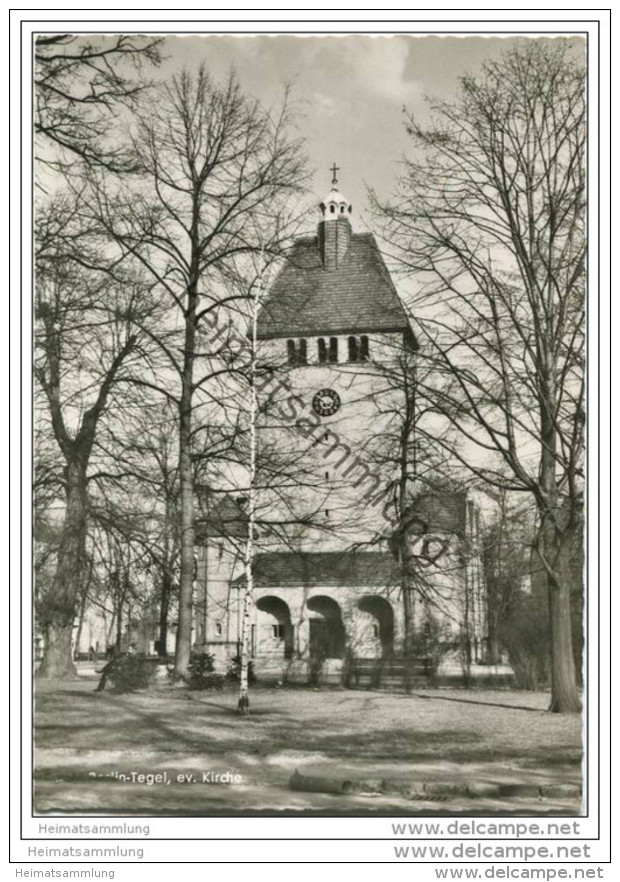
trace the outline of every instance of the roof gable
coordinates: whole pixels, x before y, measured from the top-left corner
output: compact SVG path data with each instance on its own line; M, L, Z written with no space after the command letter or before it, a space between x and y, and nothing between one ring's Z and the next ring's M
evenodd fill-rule
M202 507L207 509L207 513L197 517L195 523L195 534L196 542L203 542L212 537L246 537L248 530L248 516L244 509L242 499L226 495L214 500L207 497Z
M262 339L345 333L380 331L409 331L409 322L372 233L352 234L346 254L336 269L326 270L323 266L316 237L303 237L295 242L289 257L270 290L258 319L258 337Z

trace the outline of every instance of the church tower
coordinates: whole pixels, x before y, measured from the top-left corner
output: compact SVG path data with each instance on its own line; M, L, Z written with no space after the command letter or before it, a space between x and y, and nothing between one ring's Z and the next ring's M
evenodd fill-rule
M296 239L285 262L264 298L257 326L258 469L255 554L252 569L254 583L250 651L257 675L262 679L320 682L377 682L375 677L402 678L405 634L421 616L405 611L402 563L391 539L397 527L390 504L398 471L384 448L402 424L403 384L394 381L399 363L410 358L417 346L405 312L373 235L352 230L353 208L339 187L334 165L331 190L320 203L317 233ZM218 504L205 525L205 546L197 561L203 646L218 659L229 659L237 653L245 584L242 553L247 526L243 499ZM419 556L430 579L437 582L437 594L452 598L450 620L468 629L482 608L481 581L472 564L458 572L464 544L453 540L459 534L470 547L473 510L463 494L443 500L431 495L418 500L417 515L424 526L412 536L410 554Z
M264 421L259 436L263 452L273 451L289 464L291 482L297 484L289 513L303 525L296 534L299 549L341 550L373 541L381 530L382 513L387 503L389 477L374 452L387 416L397 405L385 373L388 365L413 346L413 335L403 308L372 233L354 233L351 224L353 208L339 188L334 165L331 190L321 202L317 234L296 240L286 263L268 293L258 321L259 360L267 375L264 387L259 389Z

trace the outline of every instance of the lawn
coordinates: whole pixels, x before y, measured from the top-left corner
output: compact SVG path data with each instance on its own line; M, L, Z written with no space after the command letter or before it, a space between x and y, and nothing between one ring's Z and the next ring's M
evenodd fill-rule
M35 810L41 812L89 811L104 814L125 811L148 814L183 812L197 814L312 810L356 813L379 810L411 813L415 804L400 797L339 796L291 792L288 785L292 771L338 777L446 782L463 781L539 784L580 783L581 719L545 713L547 694L502 691L428 690L410 695L338 689L255 689L249 717L237 716L235 692L212 693L165 689L153 692L120 695L94 692L95 680L82 679L70 682L38 685L35 720ZM520 806L527 811L577 811L576 799ZM517 809L488 800L476 808L498 813ZM148 783L136 779L137 774L166 776L168 782ZM216 777L225 773L238 776L237 781L211 787ZM466 811L465 803L452 800L450 809Z

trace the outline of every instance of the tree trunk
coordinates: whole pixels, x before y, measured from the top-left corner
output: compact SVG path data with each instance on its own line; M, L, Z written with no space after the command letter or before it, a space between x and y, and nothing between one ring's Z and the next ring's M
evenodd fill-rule
M407 694L411 691L413 683L413 667L415 663L414 656L415 626L415 594L408 575L406 573L402 578L401 588L403 599L404 625L404 640L403 645L404 667L404 684Z
M501 663L501 655L499 635L499 617L494 613L489 615L488 624L488 662L492 665L497 665Z
M51 623L45 627L45 645L43 659L36 673L37 678L44 679L71 679L77 677L77 671L72 656L72 637L74 625L72 621L69 625L63 625Z
M181 559L178 614L178 623L174 674L179 679L187 679L191 652L191 642L193 599L194 565L193 485L191 457L189 451L190 440L189 421L183 421L180 461L181 530Z
M572 640L571 600L570 581L566 578L558 582L552 577L548 576L548 582L551 640L551 668L552 696L549 710L556 713L577 713L581 711L581 700L577 683Z
M555 455L558 440L556 428L549 415L555 411L553 405L557 398L555 371L551 369L543 374L540 408L542 445L540 467L540 484L543 494L539 504L540 522L538 544L547 578L551 639L551 682L552 696L549 710L556 713L573 713L581 711L581 700L576 678L572 639L571 612L571 582L569 564L570 531L566 531L567 513L563 511L558 498Z
M75 645L73 654L75 659L79 653L79 650L83 628L85 613L87 598L87 592L85 587L80 604L78 618L78 622L75 640Z
M562 534L560 526L551 522L551 517L542 518L539 539L546 573L549 609L551 644L551 686L552 694L549 710L556 713L576 713L581 711L581 699L577 681L572 636L571 595L571 581L569 567L569 550L567 537Z
M254 583L254 539L256 504L257 440L257 425L258 403L256 381L257 357L257 340L258 315L262 290L262 265L261 272L257 281L256 293L253 299L250 376L250 411L249 416L250 456L248 480L249 491L248 498L248 517L247 534L244 553L244 565L246 580L243 610L240 660L240 682L238 704L238 712L243 715L247 715L250 709L249 692L250 638L251 629L250 614L253 599Z
M177 680L188 680L190 661L193 605L195 534L194 525L194 491L192 452L192 411L196 308L197 303L196 282L188 290L188 306L185 318L185 338L182 394L179 409L179 467L181 522L181 551L178 620L174 674Z
M121 598L118 603L116 621L116 630L114 654L118 656L121 654L122 644L122 640L123 602Z
M49 679L73 677L77 675L72 656L72 637L78 600L82 590L87 510L87 489L86 471L79 461L69 462L67 467L66 508L58 552L57 568L51 588L41 600L38 611L42 627L46 636L43 658L37 672L37 677Z
M162 580L162 588L160 608L159 623L158 655L164 659L167 655L168 618L170 602L171 588L171 580L169 572L164 572Z
M252 595L246 584L246 590L243 605L242 627L240 653L239 666L239 685L238 712L243 715L248 715L250 706L249 697L249 672L250 612Z

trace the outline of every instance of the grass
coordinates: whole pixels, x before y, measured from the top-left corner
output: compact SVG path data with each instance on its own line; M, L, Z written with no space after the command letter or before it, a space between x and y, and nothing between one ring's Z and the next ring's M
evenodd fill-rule
M96 681L84 680L38 685L35 720L36 775L40 809L70 808L70 780L77 780L86 769L104 774L128 759L146 769L195 766L239 769L250 782L242 801L245 806L252 804L252 786L261 804L266 792L286 803L288 778L295 766L334 771L346 768L349 774L375 772L381 776L412 774L445 779L474 773L489 780L508 775L514 780L579 781L581 755L580 718L546 713L547 694L498 691L430 690L410 696L367 691L294 689L254 689L249 717L237 716L235 691L214 694L167 690L121 695L93 692Z

